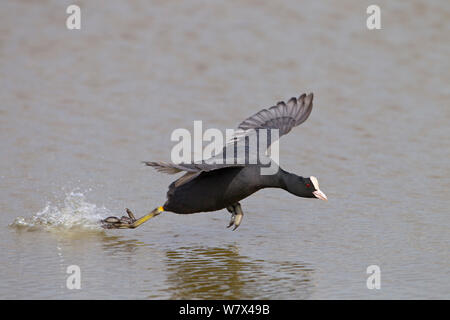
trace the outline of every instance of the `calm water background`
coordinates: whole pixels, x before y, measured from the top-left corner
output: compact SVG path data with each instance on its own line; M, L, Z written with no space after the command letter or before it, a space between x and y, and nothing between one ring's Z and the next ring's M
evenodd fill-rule
M0 298L62 299L85 298L163 299L230 298L317 299L450 298L449 218L450 198L450 3L446 1L376 1L382 10L382 30L369 31L366 27L368 1L239 1L170 3L166 1L76 1L82 7L82 30L70 31L65 28L66 8L72 1L13 1L0 3ZM315 107L308 121L281 140L281 167L304 176L316 175L330 202L297 198L281 190L263 190L242 202L245 215L243 223L235 233L226 228L230 215L225 211L188 215L164 214L135 230L99 230L95 223L102 216L121 215L127 206L139 216L164 203L167 186L174 178L141 166L140 160L169 160L171 147L170 134L176 128L192 128L194 120L204 120L204 128L233 128L247 116L280 100L311 91L315 93ZM66 289L66 267L76 264L82 269L82 290ZM366 289L366 268L373 263L381 267L381 290Z

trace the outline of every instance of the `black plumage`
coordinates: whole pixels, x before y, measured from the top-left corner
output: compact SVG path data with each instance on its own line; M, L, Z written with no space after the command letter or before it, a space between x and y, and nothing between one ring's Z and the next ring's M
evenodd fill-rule
M285 171L279 167L275 174L267 175L261 174L261 167L273 165L271 158L248 149L248 137L262 129L278 129L280 137L290 132L292 128L306 121L312 111L313 94L303 94L298 98L291 98L287 103L281 102L272 107L262 110L241 122L234 137L223 149L222 153L197 163L186 163L176 164L168 162L156 162L152 161L144 162L146 165L154 167L158 171L170 174L185 172L183 176L170 184L165 204L137 221L129 210L129 217L123 217L117 220L109 218L102 221L105 228L134 228L154 216L160 214L163 210L181 214L214 211L225 208L233 215L229 226L235 225L235 230L241 223L243 214L239 201L264 188L280 188L300 197L327 200L326 196L319 188L317 177L302 177ZM230 147L235 149L244 148L245 152L239 154L241 158L244 154L245 159L237 158L236 153L230 151ZM213 160L222 159L229 160L231 154L234 158L230 161L221 162ZM268 146L275 141L269 141Z

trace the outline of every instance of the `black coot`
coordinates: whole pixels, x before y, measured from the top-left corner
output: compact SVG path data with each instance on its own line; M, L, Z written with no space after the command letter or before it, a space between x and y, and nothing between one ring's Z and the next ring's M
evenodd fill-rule
M109 217L101 221L104 228L135 228L151 218L158 215L164 211L168 211L181 214L186 214L219 210L225 208L232 214L231 220L228 227L234 226L234 230L241 224L243 213L239 201L264 188L281 188L299 197L327 200L326 196L319 188L318 180L314 176L304 177L287 172L278 167L274 174L262 174L261 168L268 167L274 164L272 160L260 152L249 147L249 137L256 132L257 142L262 137L259 133L263 129L270 130L277 129L279 137L288 133L292 128L301 124L308 118L312 110L313 94L303 94L298 98L291 98L287 103L281 102L268 109L264 109L243 121L239 126L237 133L231 142L224 148L222 153L199 163L179 164L164 162L143 162L147 165L154 167L159 171L171 174L185 172L185 174L170 185L167 194L167 200L164 205L157 208L137 220L129 209L127 209L128 217ZM265 145L269 146L275 141L270 141L272 135L266 134L269 138Z

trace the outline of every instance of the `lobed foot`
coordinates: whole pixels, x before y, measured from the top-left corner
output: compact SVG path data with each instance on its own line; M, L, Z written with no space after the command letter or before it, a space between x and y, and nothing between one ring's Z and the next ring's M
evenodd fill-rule
M236 215L233 213L232 213L230 222L229 223L227 227L228 228L229 228L234 225Z
M128 218L127 216L123 216L120 218L112 216L101 220L101 226L105 229L117 229L130 228L134 228L134 224L136 221L136 219L133 213L127 208L126 211L128 215Z
M232 226L234 226L233 231L237 229L240 225L242 221L244 215L240 205L239 203L238 203L231 206L227 207L227 209L231 214L231 219L227 228L229 228Z
M103 220L101 220L101 224L103 228L108 229L126 229L124 228L132 229L136 228L145 222L152 218L157 216L163 212L164 208L161 206L154 209L154 210L149 213L138 219L136 219L133 213L129 209L125 209L129 217L123 216L121 218L115 217L109 217Z

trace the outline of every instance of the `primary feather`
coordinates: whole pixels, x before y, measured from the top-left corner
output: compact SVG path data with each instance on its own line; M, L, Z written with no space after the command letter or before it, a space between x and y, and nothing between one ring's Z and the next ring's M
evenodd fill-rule
M228 146L232 144L242 148L249 149L245 142L245 137L255 133L259 129L275 129L279 130L279 137L280 137L290 132L292 128L301 124L307 120L312 110L313 103L313 93L307 94L303 94L297 98L293 97L286 103L282 101L267 109L263 109L246 119L240 123L236 132L231 141L228 142ZM227 167L245 166L245 161L243 165L238 161L231 163L228 161L213 161L216 159L224 159L222 153L199 163L186 163L176 164L169 162L155 161L147 161L142 163L153 167L158 171L170 174L175 174L182 171L193 174L187 174L175 182L184 183L191 180L197 176L195 173L214 170ZM227 146L223 148L226 150Z

